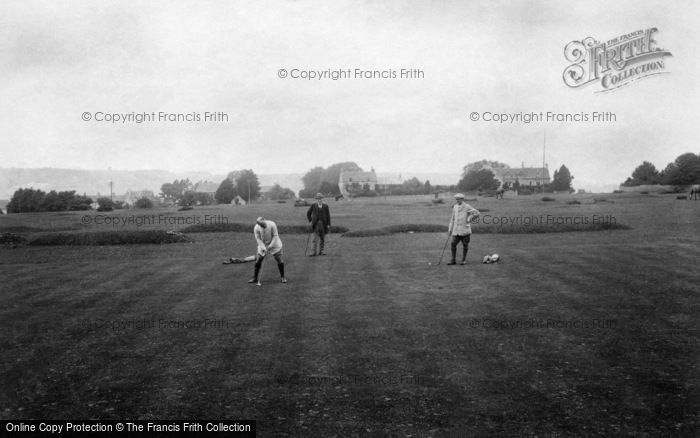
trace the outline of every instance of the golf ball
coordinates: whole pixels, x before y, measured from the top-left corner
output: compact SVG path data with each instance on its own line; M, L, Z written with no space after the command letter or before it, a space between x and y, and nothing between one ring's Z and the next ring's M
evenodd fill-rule
M428 262L428 265L432 265L432 263L430 262Z

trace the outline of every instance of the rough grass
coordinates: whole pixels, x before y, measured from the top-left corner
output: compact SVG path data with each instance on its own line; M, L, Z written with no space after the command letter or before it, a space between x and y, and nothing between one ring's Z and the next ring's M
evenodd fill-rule
M601 223L591 223L578 225L574 224L543 224L525 225L521 224L507 225L484 225L472 224L472 232L475 234L537 234L594 231L629 230L629 226L613 222L603 222ZM368 237L385 236L400 233L442 233L447 231L448 227L444 225L426 224L403 224L387 226L382 228L362 230L355 230L344 233L341 237Z
M107 420L177 418L199 419L256 418L259 436L571 437L586 436L697 436L700 413L698 359L698 273L690 269L700 258L697 202L677 202L674 195L656 198L629 194L615 196L615 203L593 204L591 195L580 197L584 204L542 203L538 197L479 201L498 215L613 215L633 228L623 232L541 234L478 234L483 224L475 225L467 266L435 266L446 238L436 233L396 234L368 239L330 239L325 257L304 257L307 235L283 236L289 284L279 283L274 261L265 262L261 289L247 284L253 265L220 265L226 257L248 255L256 248L250 233L198 234L194 243L186 245L73 246L0 248L0 352L0 407L4 419L94 418ZM449 206L395 208L361 200L331 206L333 214L351 229L377 229L398 223L447 224ZM284 224L306 223L304 212L281 204L239 207L219 207L208 209L250 224L260 214ZM0 224L51 227L80 223L80 214L1 217ZM160 321L225 321L223 326L184 328L161 327ZM480 257L497 252L505 262L484 266ZM589 326L560 326L556 322L585 322ZM553 328L520 324L555 322ZM659 225L658 211L666 212L663 226ZM154 322L146 327L121 324Z
M628 230L632 228L626 225L614 222L604 222L602 223L591 223L578 225L574 224L547 224L525 225L520 224L512 225L486 225L472 226L472 230L474 234L540 234L555 233L578 232L603 231L620 230Z
M252 233L254 224L246 223L214 223L212 224L199 224L189 226L181 230L184 233L199 233L222 232L237 232ZM310 233L310 225L282 225L278 224L278 231L281 235L288 234L306 234ZM344 233L348 231L347 228L340 226L330 226L330 233Z
M398 225L392 225L381 228L364 230L348 231L341 236L346 237L365 237L382 236L400 233L427 233L446 232L448 228L444 225L426 224L400 224Z
M6 226L0 227L0 232L17 233L24 233L37 232L46 231L42 228L22 225L15 226Z
M102 245L156 244L178 243L191 241L187 237L179 233L175 233L158 230L122 230L118 231L105 231L70 233L55 233L45 234L34 237L29 240L28 245L33 246L40 246L75 245L79 246Z

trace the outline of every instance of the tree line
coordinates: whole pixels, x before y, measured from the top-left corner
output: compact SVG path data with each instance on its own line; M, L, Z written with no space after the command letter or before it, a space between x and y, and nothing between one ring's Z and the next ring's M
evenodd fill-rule
M669 163L663 170L659 171L652 163L645 161L640 165L635 168L631 175L622 185L627 186L652 185L658 184L679 186L683 186L700 183L700 154L689 153L685 153L680 155L673 161Z
M7 206L7 213L43 212L68 211L76 211L89 210L93 201L90 197L76 194L76 191L62 191L58 192L53 190L48 193L38 189L28 188L23 188L16 190Z

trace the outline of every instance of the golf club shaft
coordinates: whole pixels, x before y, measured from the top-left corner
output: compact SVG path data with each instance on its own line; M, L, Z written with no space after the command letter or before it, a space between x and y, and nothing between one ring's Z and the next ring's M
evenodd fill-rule
M308 247L310 239L311 239L311 235L313 234L313 230L308 234L306 243L304 256L307 256L308 251Z
M439 260L438 265L440 265L443 259L444 253L446 249L446 248L451 236L449 235L448 235L444 246Z
M260 267L258 274L257 282L258 284L262 284L261 280L262 280L263 269L264 265L265 258L267 257L267 251L266 251L264 256L262 256Z

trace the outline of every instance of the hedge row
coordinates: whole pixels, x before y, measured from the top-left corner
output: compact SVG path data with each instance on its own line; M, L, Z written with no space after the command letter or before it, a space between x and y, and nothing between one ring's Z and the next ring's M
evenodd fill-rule
M252 233L254 227L249 223L216 223L212 224L201 224L189 226L181 230L184 233L195 233L218 232L239 232ZM278 230L281 235L288 234L308 234L311 230L309 225L278 225ZM330 233L344 233L348 231L347 227L337 226L330 226Z
M507 225L473 225L472 230L474 234L537 234L592 231L623 230L627 230L631 228L623 224L606 222L601 223L578 224L563 224ZM377 229L359 230L350 231L343 234L343 237L364 237L383 236L400 233L418 233L422 232L435 233L447 232L448 227L443 225L419 224L407 224L390 226Z
M343 237L364 237L381 236L402 233L431 233L446 232L448 228L444 225L426 224L402 224L400 225L394 225L376 229L363 230L349 231L343 234Z
M28 245L33 246L76 245L113 245L136 244L161 244L187 242L191 240L179 232L168 232L161 230L125 230L123 231L107 231L72 233L54 233L41 235L29 240Z
M191 242L190 238L180 232L157 230L124 230L117 231L82 232L78 233L50 233L39 235L28 240L21 236L11 233L1 233L0 244L20 245L26 242L29 246L83 245L165 244L170 243ZM592 231L627 230L631 227L617 223L603 222L605 223L575 224L560 224L508 225L501 226L493 225L477 225L472 227L474 234L535 234ZM375 229L348 231L345 227L331 227L331 232L340 234L344 237L364 237L383 236L402 233L443 233L447 231L447 226L431 224L401 224ZM188 233L201 232L251 232L250 224L238 224L217 224L197 225L189 227L183 231ZM305 234L310 231L308 226L300 225L279 226L280 234Z

